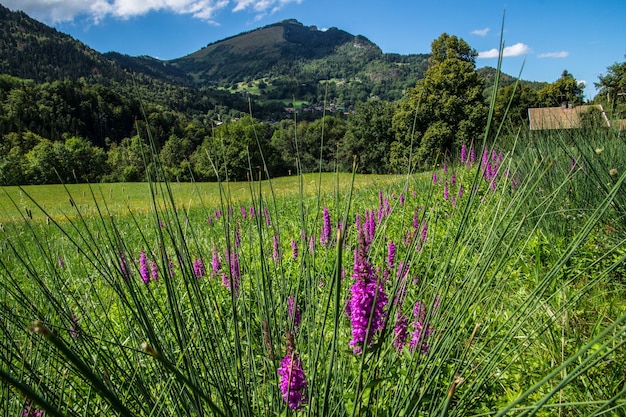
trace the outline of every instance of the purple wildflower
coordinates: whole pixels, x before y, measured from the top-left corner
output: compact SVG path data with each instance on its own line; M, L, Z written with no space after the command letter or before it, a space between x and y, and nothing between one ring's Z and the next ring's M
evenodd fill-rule
M444 187L443 196L444 200L448 201L449 199L449 191L448 182L446 181L444 185Z
M74 339L78 339L80 336L81 332L81 328L79 323L78 318L74 313L72 313L70 319L70 330L69 328L70 336Z
M64 269L65 269L65 266L64 261L62 257L58 257L58 262L59 268Z
M405 202L405 198L404 193L401 193L399 197L400 205L404 206Z
M230 274L222 274L222 285L226 287L230 291L232 291L235 295L239 295L240 279L240 268L239 264L238 255L236 251L229 254L227 251L226 255L226 259L230 269Z
M448 172L448 168L447 163L444 162L443 167L443 172L446 173Z
M296 304L293 296L289 296L287 301L288 307L287 311L289 320L293 325L293 329L297 330L301 320L301 312L299 306Z
M292 238L291 243L292 255L293 259L297 259L298 257L298 245L296 240Z
M241 246L241 234L239 225L238 224L235 228L235 247L238 248Z
M221 264L219 255L215 246L212 250L212 273L213 275L217 274L221 267Z
M174 262L170 259L169 261L168 259L168 266L170 277L174 277L175 271L175 266Z
M247 216L247 212L245 207L241 206L240 209L241 214L243 219L245 220Z
M394 330L394 338L393 345L398 353L400 353L405 345L407 341L408 337L408 317L404 315L400 312L398 312L396 318L396 322Z
M457 192L457 196L460 200L463 196L464 189L463 184L460 184Z
M193 265L194 275L198 278L204 277L205 275L205 270L202 258L197 258L199 259L194 260Z
M395 244L391 239L388 244L388 252L387 261L388 267L389 269L393 269L395 265L396 248Z
M476 156L475 150L472 148L471 147L470 153L470 157L468 161L468 165L470 165L474 164Z
M141 251L139 259L140 273L143 282L146 284L150 283L150 274L148 262L148 258L145 252Z
M286 354L281 363L278 369L279 383L279 387L283 397L283 400L287 403L288 407L295 410L301 408L303 404L307 401L306 395L307 383L305 374L303 368L303 364L295 350L292 333L287 333L287 343Z
M151 277L153 281L158 281L158 266L156 262L154 261L153 260L150 264Z
M432 182L435 183L439 182L438 181L438 177L436 173L437 172L433 172Z
M39 417L43 416L44 412L44 411L39 409L32 405L32 401L28 400L24 406L21 416L24 417Z
M461 151L461 162L462 164L466 163L467 159L467 149L465 144L462 144Z
M359 243L355 253L355 260L353 273L354 283L350 289L350 293L346 308L346 312L351 322L352 339L349 344L353 349L355 353L361 353L362 347L370 344L376 331L381 330L384 325L384 308L389 301L381 280L377 277L373 267L368 258L366 239L363 229L359 233Z
M129 271L128 271L126 258L124 253L120 253L120 269L124 278L127 279L129 278Z
M269 210L267 206L265 206L263 207L265 222L267 227L270 227L271 223L271 219Z
M425 220L422 222L421 229L421 239L422 243L425 243L427 236L428 230L428 226Z
M430 324L425 322L426 318L426 310L421 302L417 301L414 307L414 315L413 330L411 334L411 340L409 344L409 348L411 352L415 352L418 347L425 356L430 348L426 340L434 331Z
M328 247L330 243L331 239L331 221L328 207L324 207L323 212L323 227L322 232L320 236L320 244L324 247Z

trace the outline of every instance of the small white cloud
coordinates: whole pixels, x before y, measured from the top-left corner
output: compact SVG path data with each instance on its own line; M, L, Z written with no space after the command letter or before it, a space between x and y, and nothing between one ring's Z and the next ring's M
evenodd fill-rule
M506 57L518 56L527 54L532 51L530 47L522 43L518 43L508 47L503 48L503 56ZM497 58L499 54L499 50L495 48L490 50L481 52L479 53L478 58Z
M565 51L562 51L558 52L554 52L542 53L537 55L538 58L564 58L568 56L569 56L569 52Z
M471 34L476 35L483 37L487 35L490 30L490 28L488 27L483 29L478 29L471 32Z

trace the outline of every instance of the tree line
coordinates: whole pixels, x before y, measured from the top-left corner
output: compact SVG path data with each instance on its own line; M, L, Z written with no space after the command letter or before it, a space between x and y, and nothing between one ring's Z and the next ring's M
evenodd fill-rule
M427 168L466 145L482 139L488 116L484 79L477 74L475 67L476 52L462 39L444 33L432 43L432 52L425 75L397 101L374 99L359 102L349 114L335 113L313 120L305 120L297 113L279 121L255 118L255 103L250 103L251 113L215 103L184 104L190 97L171 97L184 111L194 106L199 110L183 112L155 103L145 106L139 98L119 93L102 85L91 86L79 81L57 81L42 84L4 75L0 75L0 182L5 185L88 181L92 182L145 181L147 154L155 151L160 158L164 179L210 181L218 179L245 180L251 170L265 169L274 177L300 172L350 170L354 155L358 161L358 171L365 173L400 173ZM564 100L578 105L583 102L582 87L569 72L564 71L560 78L538 90L520 82L500 89L496 98L493 122L512 131L527 125L528 107L557 106ZM615 64L600 82L609 100L619 100L619 79L624 64Z

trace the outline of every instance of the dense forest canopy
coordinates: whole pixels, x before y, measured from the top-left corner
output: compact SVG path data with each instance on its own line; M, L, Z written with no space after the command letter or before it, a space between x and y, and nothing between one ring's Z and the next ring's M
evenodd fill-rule
M74 39L28 17L0 6L0 181L1 185L88 181L145 181L143 155L151 138L165 166L167 179L188 180L216 180L214 163L221 178L245 179L250 165L261 166L264 159L269 173L275 176L303 171L351 169L353 157L357 155L359 172L388 173L427 168L435 161L478 139L485 127L487 110L497 72L491 68L475 69L476 51L462 39L445 33L433 41L431 54L411 55L385 54L365 37L352 35L336 28L321 32L291 19L216 42L189 56L170 61L112 53L100 54ZM494 111L495 121L512 130L528 125L528 108L559 105L559 99L578 104L583 102L582 88L567 70L553 83L524 82L501 73ZM603 89L597 99L606 101L608 109L618 116L624 112L625 65L615 63L597 85Z

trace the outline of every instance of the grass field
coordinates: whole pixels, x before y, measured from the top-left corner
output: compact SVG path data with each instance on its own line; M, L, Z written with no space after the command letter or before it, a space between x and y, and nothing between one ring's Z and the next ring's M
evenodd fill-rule
M209 184L109 184L4 188L0 200L2 243L0 247L0 406L4 415L64 415L381 416L626 415L626 220L623 187L626 156L622 138L597 134L578 147L554 137L526 141L524 148L504 154L495 147L476 150L476 160L451 161L434 172L405 176L369 176L342 174L314 174L247 183ZM41 214L33 200L47 211Z
M61 219L65 215L74 217L76 213L72 203L86 216L98 216L98 205L101 211L107 209L113 214L120 215L127 214L129 210L138 213L145 213L151 210L152 197L149 183L111 183L109 184L78 184L13 187L3 187L0 197L0 222L4 223L20 219L27 208L32 214L33 220L45 221L47 216ZM271 194L272 187L276 198L297 197L300 192L300 181L304 195L315 198L319 190L326 194L333 192L345 193L350 185L351 174L330 175L308 174L301 177L296 176L279 178L254 184L254 190L249 182L231 182L223 185L233 203L242 203L251 201L251 193L257 194L259 188L266 198ZM220 205L220 192L218 183L170 183L170 189L178 208L187 210ZM384 187L404 180L406 176L356 175L354 183L355 191L367 186L374 187ZM45 210L39 210L38 205Z

